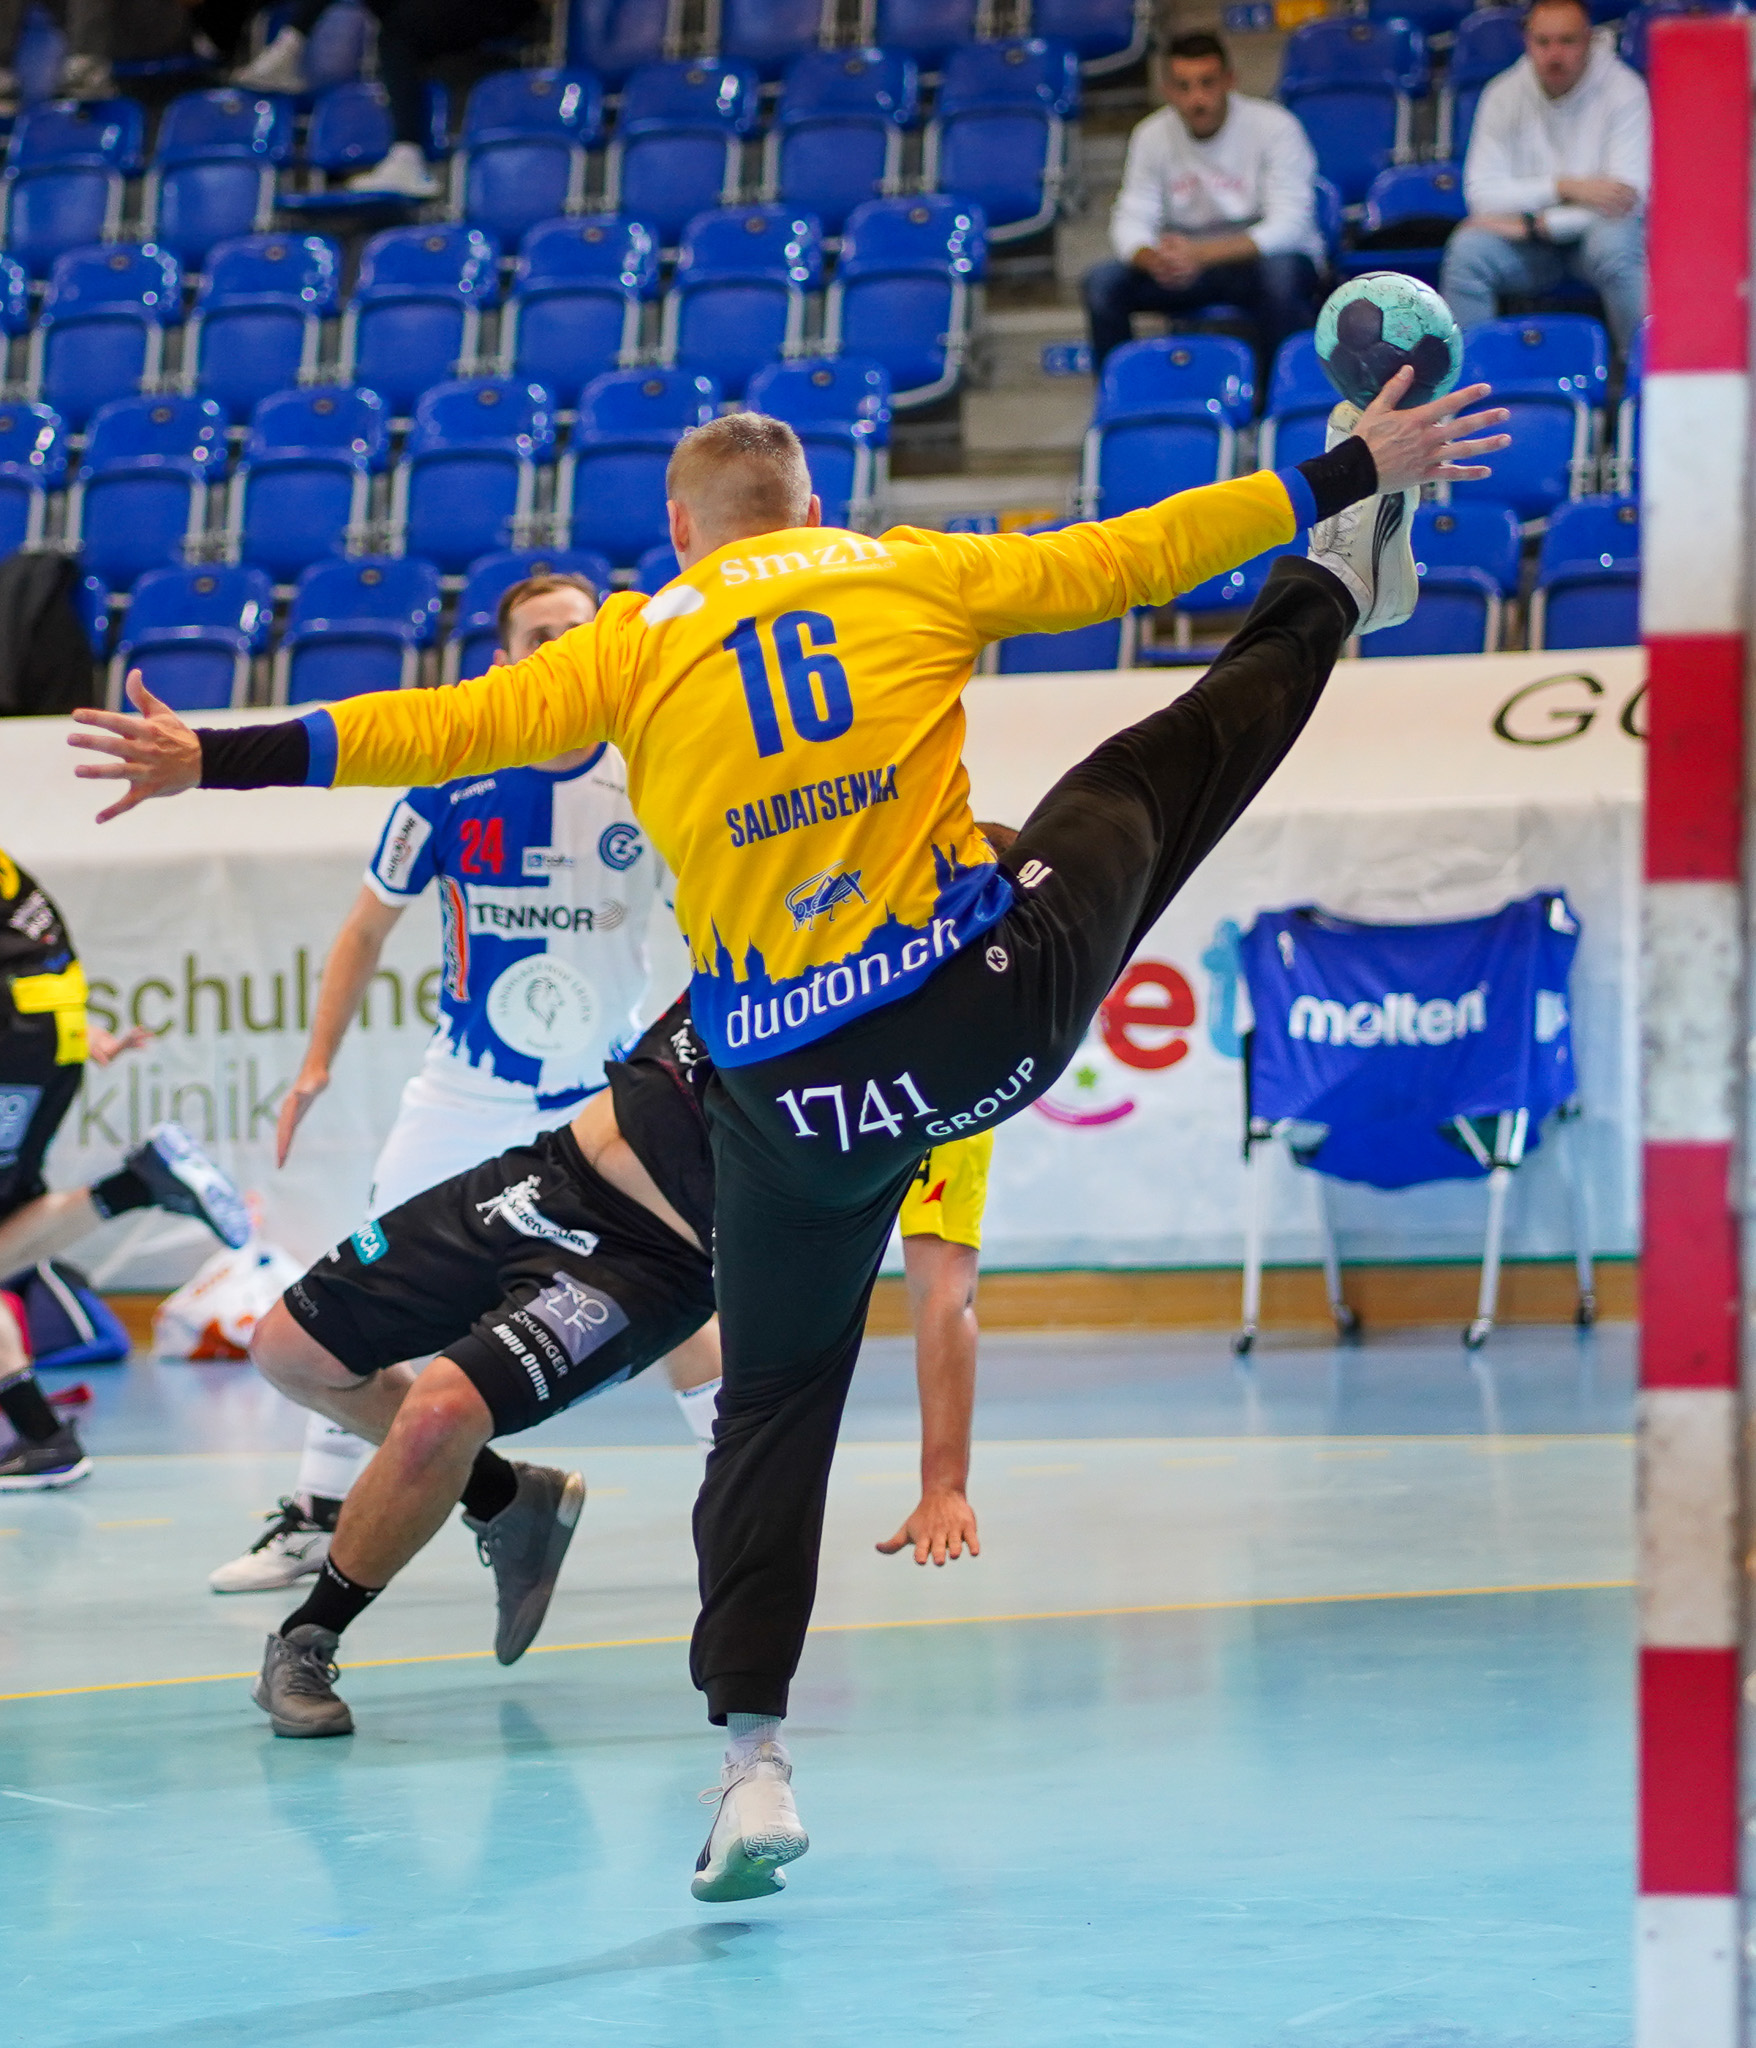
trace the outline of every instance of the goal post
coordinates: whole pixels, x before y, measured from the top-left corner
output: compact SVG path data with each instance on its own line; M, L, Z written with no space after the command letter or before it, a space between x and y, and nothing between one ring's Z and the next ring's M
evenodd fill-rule
M1655 21L1649 46L1655 153L1648 219L1651 324L1641 419L1642 619L1650 682L1643 929L1643 1212L1638 1418L1639 1674L1639 1861L1635 1980L1637 2048L1744 2048L1745 2006L1740 1866L1742 1681L1748 1666L1744 1455L1756 1393L1756 1345L1751 1342L1752 1080L1747 1018L1754 1016L1746 871L1751 862L1750 671L1746 641L1750 571L1752 25L1748 18L1697 16Z

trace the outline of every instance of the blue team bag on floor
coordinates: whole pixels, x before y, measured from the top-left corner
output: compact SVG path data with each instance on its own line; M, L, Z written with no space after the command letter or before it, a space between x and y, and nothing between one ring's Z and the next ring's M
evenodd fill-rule
M132 1349L125 1328L78 1268L59 1261L45 1261L3 1283L4 1290L17 1295L23 1302L34 1364L38 1369L65 1369L124 1362Z

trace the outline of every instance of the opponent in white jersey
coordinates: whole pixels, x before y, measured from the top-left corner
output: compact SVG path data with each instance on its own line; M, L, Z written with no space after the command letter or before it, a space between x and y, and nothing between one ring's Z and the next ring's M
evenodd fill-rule
M330 1066L376 967L386 938L408 904L437 887L444 941L439 1024L375 1165L368 1212L373 1216L568 1119L604 1082L604 1059L639 1030L638 1014L654 965L682 986L689 968L673 924L671 881L631 810L621 756L601 745L540 764L406 792L388 819L359 896L327 959L306 1060L281 1106L276 1159L284 1165L299 1123L328 1084ZM339 1508L371 1447L315 1413L309 1420L296 1486L254 1548L210 1575L214 1591L272 1590L320 1569ZM594 595L580 577L548 574L512 587L499 606L501 658L518 660L594 615ZM698 1442L710 1441L718 1361L711 1341L668 1362L679 1403ZM662 1008L677 988L655 989Z

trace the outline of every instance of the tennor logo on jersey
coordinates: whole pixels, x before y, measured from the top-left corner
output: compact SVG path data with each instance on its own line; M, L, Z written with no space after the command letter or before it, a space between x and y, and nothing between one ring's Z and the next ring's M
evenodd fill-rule
M1388 993L1375 1000L1361 1000L1349 1005L1308 994L1296 997L1289 1011L1288 1034L1293 1040L1368 1048L1382 1045L1443 1046L1467 1035L1487 1030L1484 984L1452 1000L1437 998L1421 1000L1409 993Z
M385 887L395 890L405 886L431 834L431 824L404 800L399 800L386 830L382 854L378 863L378 877Z

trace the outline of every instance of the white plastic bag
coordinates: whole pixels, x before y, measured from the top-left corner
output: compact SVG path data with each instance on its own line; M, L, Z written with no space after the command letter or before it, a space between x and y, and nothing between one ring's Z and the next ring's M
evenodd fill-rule
M161 1303L154 1316L154 1348L157 1356L192 1361L246 1359L254 1325L305 1268L286 1252L256 1237L241 1249L220 1249L183 1285Z

